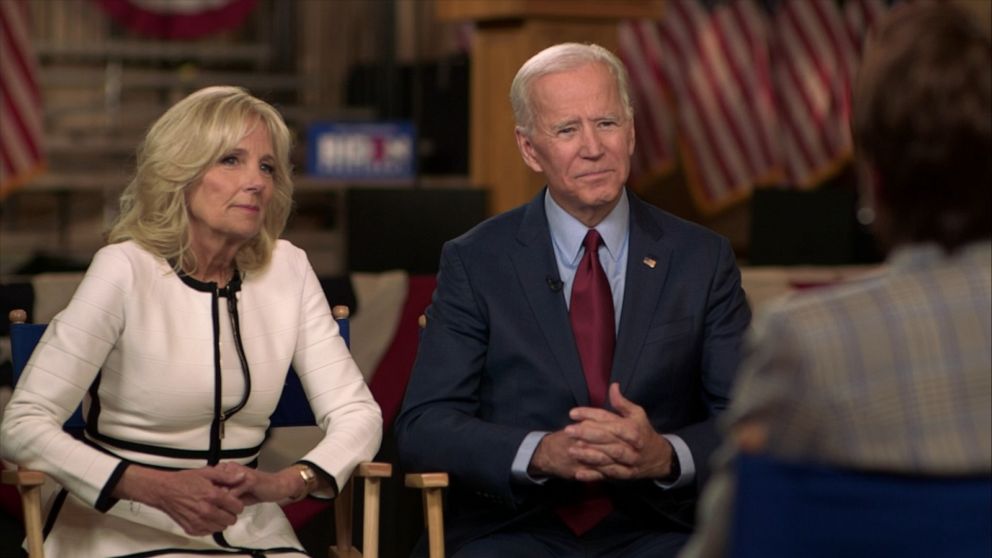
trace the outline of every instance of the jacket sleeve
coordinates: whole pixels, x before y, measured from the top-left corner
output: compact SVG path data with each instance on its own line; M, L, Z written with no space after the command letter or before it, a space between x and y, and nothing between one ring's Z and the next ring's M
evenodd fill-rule
M333 477L337 487L343 487L358 463L372 459L378 450L382 436L382 415L344 341L316 276L301 252L300 270L303 283L297 345L293 359L293 366L299 376L319 426L324 432L324 438L300 460L315 466L326 476Z
M99 251L67 307L53 318L26 366L4 414L0 442L3 457L25 467L45 472L81 499L104 512L114 503L109 494L126 467L119 459L99 451L75 439L62 429L63 424L79 405L121 333L125 324L124 307L133 282L132 263L113 245Z
M470 275L459 252L459 246L450 242L443 247L437 287L427 315L427 326L424 331L401 411L395 422L400 460L404 466L413 471L445 470L455 476L464 487L505 503L514 501L510 474L513 458L527 433L526 429L490 422L479 418L484 374L490 331L484 305L478 303Z
M742 287L740 271L736 264L732 248L726 239L721 238L709 284L703 314L702 349L700 364L701 395L707 414L704 420L677 429L673 432L685 441L691 452L696 474L694 486L696 490L704 486L710 476L712 455L721 443L717 417L729 406L733 386L740 363L743 339L752 316Z

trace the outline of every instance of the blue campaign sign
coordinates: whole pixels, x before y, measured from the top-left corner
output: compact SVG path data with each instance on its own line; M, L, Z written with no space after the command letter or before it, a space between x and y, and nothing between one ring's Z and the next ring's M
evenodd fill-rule
M311 125L308 134L308 173L313 176L338 179L359 180L412 180L416 177L415 134L413 123L405 121L359 123L353 122L318 122Z

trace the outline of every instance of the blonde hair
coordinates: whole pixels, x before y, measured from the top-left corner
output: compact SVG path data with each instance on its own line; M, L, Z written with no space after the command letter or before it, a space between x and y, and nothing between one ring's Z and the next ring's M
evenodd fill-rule
M250 271L262 268L269 262L275 242L282 233L291 210L293 189L289 157L291 145L290 133L279 113L270 105L238 87L214 86L197 91L175 104L152 125L137 152L136 174L120 196L120 214L107 236L110 243L133 240L152 253L171 262L178 272L195 273L198 263L190 247L189 222L186 193L223 154L234 148L259 122L267 129L274 152L274 192L259 233L239 249L234 260L240 271Z
M574 69L592 63L599 63L604 65L615 79L618 93L627 118L632 120L634 111L631 99L628 73L622 61L609 50L597 44L563 43L546 48L530 58L518 71L511 85L510 99L517 128L529 135L532 131L534 117L530 89L534 81L546 75Z

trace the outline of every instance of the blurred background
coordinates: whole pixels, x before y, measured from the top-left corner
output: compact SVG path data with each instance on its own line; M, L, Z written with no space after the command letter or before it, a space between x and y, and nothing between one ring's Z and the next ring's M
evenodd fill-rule
M876 261L873 245L854 220L855 186L848 126L851 87L865 35L890 0L744 1L687 0L197 0L3 0L0 169L0 278L62 268L84 268L116 213L117 196L132 173L135 149L149 124L170 105L194 90L213 84L236 84L277 105L295 134L297 208L285 236L309 251L319 274L335 275L388 262L364 262L355 250L382 248L368 234L392 238L401 212L428 237L454 236L481 218L526 202L542 184L517 156L507 98L509 82L520 64L540 48L564 40L599 42L619 53L630 69L637 113L637 150L630 185L648 201L728 235L743 262L757 264L838 264ZM437 257L433 241L391 251L405 258L391 267L431 270ZM959 0L987 27L990 1ZM349 220L361 230L349 236Z
M507 98L509 81L519 64L542 47L561 40L596 41L618 51L630 67L637 108L637 151L631 185L651 202L730 236L741 260L771 263L852 263L876 258L853 219L853 175L850 171L849 92L865 32L889 3L882 0L779 2L521 0L2 0L3 15L2 201L0 205L0 277L86 265L115 214L117 197L133 169L134 151L149 124L171 104L196 89L213 84L237 84L278 106L296 135L297 209L285 236L308 250L319 274L336 275L350 271L348 248L362 249L348 237L349 220L361 220L362 235L388 227L396 212L427 211L409 219L427 229L454 218L458 222L433 233L454 235L482 217L526 202L541 185L516 154ZM392 266L431 269L437 253L420 253L421 263L399 261ZM371 161L369 151L386 143L399 161ZM987 17L988 1L973 3L979 17Z

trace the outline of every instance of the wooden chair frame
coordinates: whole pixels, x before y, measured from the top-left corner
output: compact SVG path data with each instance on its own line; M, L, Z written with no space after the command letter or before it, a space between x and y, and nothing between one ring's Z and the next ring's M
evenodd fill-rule
M429 558L445 558L445 552L443 506L443 491L449 484L449 475L445 472L427 472L423 473L410 473L405 476L405 486L422 490L425 527L427 532L429 547ZM427 324L427 318L422 313L418 318L418 325L421 333Z
M433 472L429 473L410 473L405 476L405 486L422 490L425 526L428 535L429 551L429 558L445 558L443 506L443 489L449 485L449 477L447 473L441 472Z

